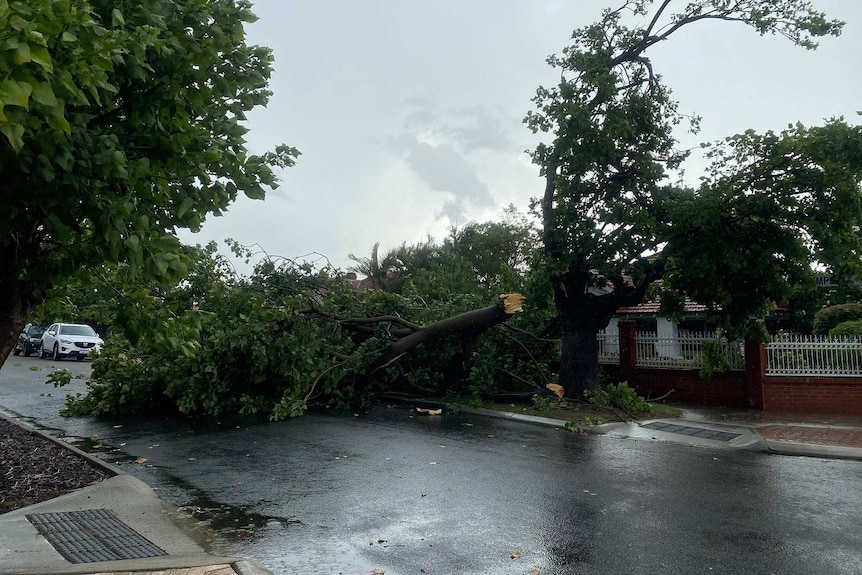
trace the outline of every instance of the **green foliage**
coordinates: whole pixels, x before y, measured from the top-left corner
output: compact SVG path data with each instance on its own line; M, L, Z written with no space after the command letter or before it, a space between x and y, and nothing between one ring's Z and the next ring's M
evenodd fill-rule
M172 289L148 282L129 283L124 273L106 272L103 277L116 296L108 318L114 333L95 362L88 395L71 399L66 413L91 415L161 413L207 414L246 413L281 419L301 414L309 404L339 409L364 405L387 389L438 396L484 397L500 390L522 389L547 370L535 361L543 354L516 340L517 331L498 329L430 340L385 368L373 368L395 333L403 336L410 331L396 321L355 321L383 315L423 326L492 303L497 294L483 288L480 280L472 274L473 287L458 294L451 285L469 285L457 257L448 253L432 278L427 268L418 267L418 282L413 267L404 266L397 291L354 289L337 270L275 258L263 259L249 278L238 277L212 247L188 250L190 274Z
M621 382L616 384L609 384L594 390L587 390L584 395L589 404L596 408L612 408L621 410L630 417L636 417L650 413L650 405L632 388L630 388L626 382Z
M72 379L72 374L66 369L55 369L46 378L46 383L52 384L55 387L59 387L70 384Z
M827 335L841 323L853 321L862 320L862 303L848 303L825 307L818 311L815 315L813 325L813 333L816 335Z
M532 403L532 408L535 413L539 415L547 415L552 413L556 409L563 409L568 408L570 403L555 396L547 396L538 394L533 396Z
M5 272L0 279L0 292L18 295L0 300L0 316L22 324L32 306L41 302L51 285L62 286L77 274L123 263L130 282L146 277L169 285L187 274L189 262L175 234L178 228L197 230L209 214L221 215L240 193L259 200L276 182L274 169L292 166L297 150L283 146L262 155L250 154L244 143L246 113L267 103L272 60L270 50L245 43L244 25L255 20L247 0L148 0L120 3L104 0L0 0L0 168L4 182L0 189L0 266Z
M855 320L853 321L846 321L840 323L833 328L829 330L828 335L831 337L862 337L862 320Z
M107 416L125 416L164 413L167 409L167 399L153 371L160 366L152 358L135 354L132 347L125 338L115 336L105 341L100 356L93 360L93 368L86 395L68 396L62 414L69 416L87 415L100 417ZM166 358L160 357L164 364Z
M861 253L862 239L856 231L862 218L862 196L859 184L862 178L862 128L834 120L821 127L795 126L779 134L758 135L751 132L735 136L709 150L714 163L710 174L697 191L679 192L668 207L669 223L674 232L663 252L673 270L664 277L671 286L682 290L696 301L707 302L720 309L726 330L745 336L757 329L757 321L769 312L773 301L786 301L792 294L792 286L811 283L811 261L829 264L838 277L854 277L862 262L850 254ZM792 169L787 166L792 157Z
M701 364L700 375L701 378L709 378L713 373L717 371L721 372L730 370L732 365L732 359L739 360L743 359L743 352L739 347L739 342L728 342L724 337L717 340L704 340L700 342L701 356L700 360Z

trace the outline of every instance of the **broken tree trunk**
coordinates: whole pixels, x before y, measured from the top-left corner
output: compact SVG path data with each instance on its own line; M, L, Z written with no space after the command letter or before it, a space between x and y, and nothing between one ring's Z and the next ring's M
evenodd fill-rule
M515 314L522 311L524 298L521 294L500 294L496 303L488 307L470 311L450 317L420 328L412 333L394 341L390 345L372 366L372 373L395 362L401 357L424 342L446 336L457 334L471 334L476 335L509 319Z

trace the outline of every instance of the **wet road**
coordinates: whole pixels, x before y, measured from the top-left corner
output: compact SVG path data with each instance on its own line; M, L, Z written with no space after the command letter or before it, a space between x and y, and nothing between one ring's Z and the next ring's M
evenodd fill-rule
M189 509L221 535L215 550L254 557L279 574L363 574L380 567L388 574L526 574L535 568L539 573L630 574L859 574L862 570L862 463L693 448L680 445L609 437L580 436L562 430L466 415L419 417L400 406L384 406L359 416L315 414L283 423L236 421L95 421L57 417L62 395L42 382L53 361L11 357L0 373L0 406L43 427L63 430L156 488L164 499ZM89 365L63 361L62 366L85 374Z

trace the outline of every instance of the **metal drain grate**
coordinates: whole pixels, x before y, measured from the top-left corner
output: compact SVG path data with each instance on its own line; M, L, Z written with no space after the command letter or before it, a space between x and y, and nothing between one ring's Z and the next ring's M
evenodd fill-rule
M106 508L80 511L34 514L25 516L59 553L68 561L72 563L98 562L163 556L168 554L118 519Z
M737 433L718 431L700 428L660 422L652 422L641 426L644 428L675 433L696 437L721 441L729 441L742 435Z

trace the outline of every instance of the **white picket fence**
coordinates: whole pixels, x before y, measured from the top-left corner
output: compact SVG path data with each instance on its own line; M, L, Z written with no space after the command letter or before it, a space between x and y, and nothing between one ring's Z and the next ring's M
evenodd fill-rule
M766 376L818 376L841 377L862 377L862 340L858 337L844 337L836 338L787 334L774 335L766 347L767 361Z

